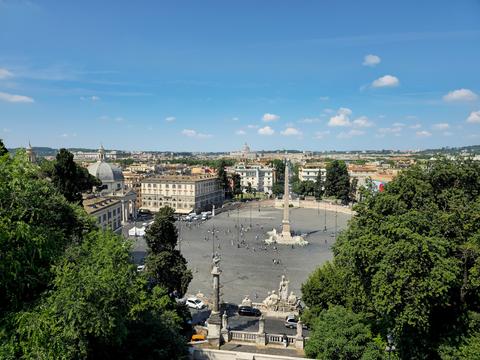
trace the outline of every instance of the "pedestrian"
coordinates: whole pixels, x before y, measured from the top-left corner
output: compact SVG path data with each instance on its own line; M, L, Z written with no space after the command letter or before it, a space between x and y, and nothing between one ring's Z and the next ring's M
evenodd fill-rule
M284 345L284 347L287 347L288 343L288 338L286 334L284 334L282 340L282 341Z

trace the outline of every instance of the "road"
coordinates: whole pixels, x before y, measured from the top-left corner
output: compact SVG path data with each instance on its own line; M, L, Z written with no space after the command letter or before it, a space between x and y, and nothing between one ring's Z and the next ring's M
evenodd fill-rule
M232 313L228 318L229 325L231 330L258 332L258 317L241 316ZM271 318L265 318L265 333L295 335L296 333L296 329L290 329L285 327L283 319ZM202 310L189 309L192 315L192 325L200 324L204 324L210 314L210 310L206 309ZM303 331L304 336L308 336L309 332L307 329Z

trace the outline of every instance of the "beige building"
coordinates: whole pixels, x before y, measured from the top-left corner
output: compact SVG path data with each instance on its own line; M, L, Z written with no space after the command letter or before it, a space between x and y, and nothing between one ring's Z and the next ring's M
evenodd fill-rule
M105 230L109 229L115 232L120 233L122 228L122 201L104 197L95 196L91 196L83 200L83 206L86 212L90 215L95 217L99 227Z
M213 204L217 207L222 206L224 199L224 191L217 176L204 174L206 175L165 175L145 178L141 182L142 204L142 209L144 209L156 212L163 206L169 206L177 212L186 214L195 211L211 210Z
M239 174L241 179L241 185L243 189L247 189L249 182L252 188L258 192L271 193L273 186L275 182L275 172L274 168L260 164L245 164L241 163L232 168L228 169L228 172L231 172Z

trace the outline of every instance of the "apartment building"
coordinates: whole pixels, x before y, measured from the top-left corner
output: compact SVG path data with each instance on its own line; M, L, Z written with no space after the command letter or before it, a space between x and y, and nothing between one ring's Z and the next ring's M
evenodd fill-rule
M233 168L227 169L227 172L231 172L239 174L241 179L241 185L243 189L247 188L250 182L252 188L258 192L271 193L273 186L275 182L275 169L261 164L248 164L239 163Z
M156 212L163 206L169 206L177 212L186 214L195 211L210 210L214 204L217 208L223 204L224 198L224 191L217 176L206 174L201 175L165 175L145 178L141 182L142 204L142 209L144 209Z

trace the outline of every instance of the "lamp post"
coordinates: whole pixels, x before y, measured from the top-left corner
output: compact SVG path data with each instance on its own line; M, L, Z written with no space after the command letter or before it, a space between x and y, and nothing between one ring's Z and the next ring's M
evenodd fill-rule
M324 227L323 231L326 232L327 230L327 225L326 227L327 220L326 205L326 201L324 204Z
M214 229L216 228L213 226L212 225L212 230L207 231L210 233L211 233L212 237L212 258L214 257L215 253L215 233L219 231Z

